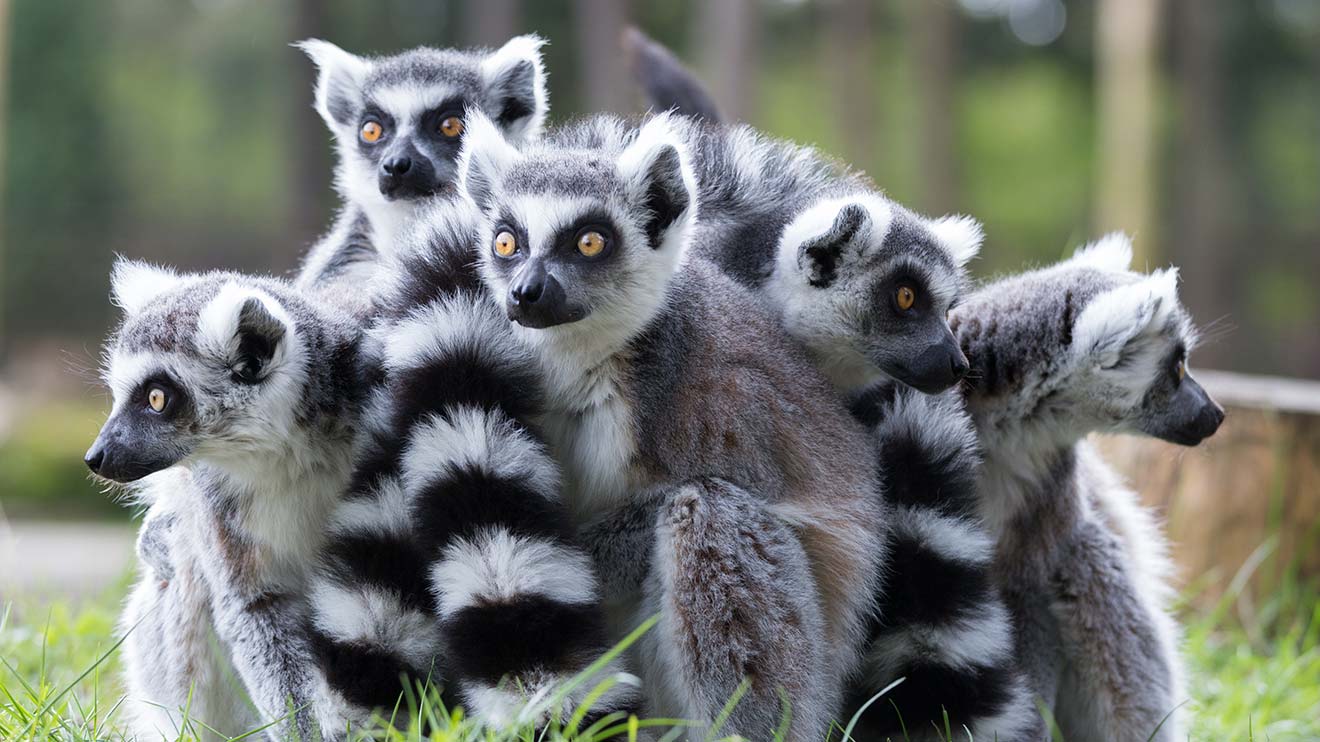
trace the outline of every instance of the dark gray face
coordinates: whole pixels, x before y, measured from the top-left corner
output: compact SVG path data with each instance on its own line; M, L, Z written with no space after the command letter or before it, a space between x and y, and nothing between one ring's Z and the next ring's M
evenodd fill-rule
M322 42L306 42L304 47L321 68L317 94L319 110L338 139L346 170L340 174L350 192L373 185L387 201L422 199L452 188L457 181L456 161L463 142L466 112L480 110L507 134L522 134L539 128L544 111L539 56L533 45L519 54L499 52L443 50L419 48L386 58L360 58Z
M946 317L962 281L962 271L936 244L914 215L897 210L883 234L877 235L868 212L859 203L841 207L830 230L800 246L800 261L813 287L845 294L845 305L851 308L844 320L852 325L868 361L890 376L925 393L936 393L952 387L966 375L970 365L949 325Z
M681 170L681 158L673 146L663 145L646 152L635 172L625 172L603 153L581 152L527 156L497 172L475 151L465 183L476 204L485 212L489 227L485 235L486 279L494 291L503 294L508 318L526 327L540 329L576 323L600 311L606 321L650 313L666 287L677 247L665 248L667 234L689 207L690 199Z
M212 445L242 444L274 435L270 420L280 417L273 412L292 398L288 378L273 379L272 372L288 333L285 323L271 314L261 300L219 292L215 281L173 291L129 317L117 335L106 377L115 394L114 410L83 459L94 475L120 483L131 482L177 464Z
M1225 412L1194 379L1186 373L1186 351L1180 346L1166 363L1166 367L1150 388L1142 403L1139 426L1143 432L1169 442L1185 446L1195 446L1215 433L1224 419Z
M132 393L126 402L105 424L83 459L94 475L119 483L131 482L178 464L191 452L195 421L192 401L181 386L166 373L157 373L145 378Z

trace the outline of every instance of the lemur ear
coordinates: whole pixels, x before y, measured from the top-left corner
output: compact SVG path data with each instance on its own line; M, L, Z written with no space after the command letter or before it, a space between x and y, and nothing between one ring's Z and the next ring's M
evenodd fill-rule
M617 164L631 202L642 207L647 214L643 226L652 249L659 249L665 245L667 236L672 227L684 225L694 211L695 191L695 178L686 159L683 145L670 115L662 114L651 119L640 129L634 142L621 153Z
M115 260L111 276L111 295L112 303L119 307L127 314L135 314L157 297L181 284L183 279L171 269L156 266L140 261L120 257Z
M497 184L505 171L516 159L519 153L505 138L497 126L479 110L469 109L465 115L465 122L463 146L458 159L459 189L468 194L474 204L483 211L488 208L493 200Z
M548 109L545 72L540 50L547 41L536 35L523 35L511 39L481 62L480 68L490 112L493 119L511 141L520 142L536 139L540 135Z
M1067 262L1075 267L1092 267L1100 270L1120 272L1130 270L1133 252L1131 238L1122 232L1113 232L1077 250Z
M198 339L199 345L220 356L230 367L236 380L251 383L265 377L270 369L282 361L287 352L287 339L293 331L293 321L275 299L261 291L233 283L227 283L201 313Z
M950 215L931 222L930 229L959 266L964 266L977 255L984 239L984 233L981 223L971 217L962 215Z
M837 276L837 268L846 248L872 220L866 206L853 202L845 204L834 212L833 218L823 232L818 231L822 224L817 222L817 234L799 244L797 255L797 266L812 287L825 288L832 284ZM804 228L810 225L802 224Z
M1100 368L1113 368L1122 360L1129 345L1153 331L1158 331L1164 321L1177 307L1177 269L1169 269L1156 272L1135 283L1113 289L1098 296L1089 303L1073 325L1073 345L1084 358Z
M362 84L370 68L370 61L345 51L330 42L318 39L309 39L292 44L307 54L320 71L315 88L315 107L332 131L338 126L353 125L355 117L362 104Z

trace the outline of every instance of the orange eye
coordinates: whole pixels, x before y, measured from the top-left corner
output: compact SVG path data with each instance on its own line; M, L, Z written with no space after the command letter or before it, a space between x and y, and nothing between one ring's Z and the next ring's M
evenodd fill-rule
M1186 365L1185 361L1181 360L1176 364L1176 371L1177 377L1180 382L1185 378L1186 374Z
M379 140L383 134L383 128L381 124L375 121L367 121L362 126L360 133L361 139L369 143L373 143Z
M914 290L908 286L900 286L897 290L895 296L896 303L900 310L906 311L912 308L915 302L916 294Z
M158 387L152 387L148 393L148 402L151 408L158 413L163 411L167 403L168 398L164 390Z
M461 135L464 129L464 125L462 119L454 116L444 118L441 123L439 129L442 134L449 138L455 138Z
M578 239L577 244L577 248L580 253L587 257L594 257L600 254L604 249L606 244L605 239L599 232L592 231L582 234Z
M516 240L512 233L508 231L502 231L497 236L494 243L494 251L498 256L507 258L513 255L517 250L517 245Z

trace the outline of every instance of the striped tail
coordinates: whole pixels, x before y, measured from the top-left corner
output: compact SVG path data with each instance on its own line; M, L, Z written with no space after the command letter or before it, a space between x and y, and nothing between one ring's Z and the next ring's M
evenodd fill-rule
M855 740L900 736L904 728L918 740L945 728L945 713L956 737L964 726L976 739L1045 740L1045 729L1015 655L1013 621L991 576L994 543L978 516L976 479L979 456L974 429L955 392L930 397L898 384L890 384L872 390L854 406L854 413L873 430L886 497L893 503L890 557L878 615L871 628L862 677L852 685L846 718L895 680L904 679L864 712Z
M387 307L374 336L379 342L381 376L368 412L360 458L351 488L334 518L323 570L313 592L313 623L325 678L320 715L323 730L363 721L372 709L392 710L402 689L400 679L442 681L469 712L498 725L513 721L543 722L552 713L569 713L603 677L584 683L556 709L548 706L553 691L608 650L596 580L588 554L575 544L561 503L559 470L530 422L541 402L540 381L532 358L513 337L506 318L480 287L470 256L474 219L459 203L436 212L427 224L421 249L403 258L379 305ZM639 701L631 684L618 684L596 701L591 712L632 711Z

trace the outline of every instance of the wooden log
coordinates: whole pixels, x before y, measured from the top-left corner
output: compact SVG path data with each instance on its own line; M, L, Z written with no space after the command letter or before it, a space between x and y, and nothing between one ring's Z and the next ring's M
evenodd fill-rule
M1262 596L1274 590L1289 569L1305 579L1320 577L1320 382L1202 371L1196 377L1228 413L1217 435L1192 449L1137 436L1095 436L1102 453L1141 495L1144 502L1164 516L1182 585L1206 579L1205 590L1193 598L1199 607L1212 605L1259 546L1277 537L1274 553L1264 561L1252 582L1251 595Z

